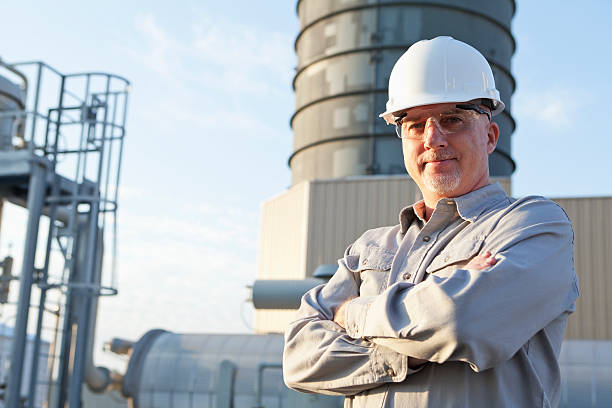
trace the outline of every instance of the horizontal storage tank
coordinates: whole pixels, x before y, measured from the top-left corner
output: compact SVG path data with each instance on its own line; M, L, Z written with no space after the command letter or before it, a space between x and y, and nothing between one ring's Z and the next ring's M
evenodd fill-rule
M301 29L295 43L298 60L297 72L294 79L296 110L290 122L294 131L293 152L289 159L293 185L306 180L336 178L354 175L379 174L405 174L400 141L395 135L394 129L377 116L385 110L388 79L392 68L398 58L414 42L442 35L448 35L472 45L484 55L492 66L497 86L507 109L495 119L500 126L501 132L497 149L490 157L491 175L499 177L510 177L515 166L511 156L511 136L515 126L510 110L515 83L510 70L511 58L516 47L510 29L511 21L515 11L514 0L445 0L413 1L367 0L302 0L296 5Z
M344 398L303 394L288 389L282 381L282 366L283 335L274 334L266 335L230 334L179 334L158 330L150 330L133 346L127 371L123 379L122 394L132 399L132 408L244 408L263 407L270 408L293 407L307 407L340 408Z

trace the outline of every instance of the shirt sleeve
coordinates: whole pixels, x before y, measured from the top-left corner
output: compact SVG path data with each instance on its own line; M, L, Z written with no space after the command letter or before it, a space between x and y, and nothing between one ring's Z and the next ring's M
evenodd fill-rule
M520 203L499 220L485 239L481 251L490 250L499 261L493 266L480 271L471 269L440 270L412 288L396 282L379 295L356 299L348 305L346 322L349 335L353 337L371 336L376 344L383 345L404 354L438 363L449 361L461 361L469 363L473 370L478 372L495 366L510 359L529 339L556 319L573 311L573 305L578 295L577 281L573 266L573 234L570 222L563 210L551 201L540 199Z
M283 356L283 372L284 380L288 387L304 392L313 392L334 395L353 395L365 390L371 389L385 383L403 381L408 373L419 371L408 369L408 357L362 337L352 338L349 334L332 320L338 307L348 300L359 295L359 278L346 268L344 261L340 259L338 270L326 285L317 286L303 296L296 320L289 325L285 333L285 344Z

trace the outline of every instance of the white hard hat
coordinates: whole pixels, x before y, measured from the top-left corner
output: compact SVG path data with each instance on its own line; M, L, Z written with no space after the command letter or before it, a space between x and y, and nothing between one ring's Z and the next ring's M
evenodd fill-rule
M446 36L442 36L429 40L422 40L412 45L398 60L394 66L390 75L388 92L389 99L386 105L386 111L378 116L385 119L388 124L394 124L394 113L414 107L440 103L465 102L477 99L489 99L492 104L492 116L500 113L505 106L501 100L499 92L496 88L491 68L483 55L470 45Z

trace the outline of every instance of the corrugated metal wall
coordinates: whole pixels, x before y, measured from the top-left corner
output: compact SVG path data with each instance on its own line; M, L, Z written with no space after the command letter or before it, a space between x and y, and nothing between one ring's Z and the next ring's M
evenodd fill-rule
M398 214L401 209L420 198L420 193L415 183L407 176L394 177L386 176L384 177L363 177L351 179L329 180L318 180L311 182L310 213L308 228L308 247L306 263L306 270L312 272L318 265L335 263L343 254L347 246L369 229L398 223Z
M612 340L612 197L587 197L585 198L559 198L554 200L564 208L571 220L574 229L575 255L575 268L579 279L580 295L576 304L576 312L569 317L566 333L566 339Z

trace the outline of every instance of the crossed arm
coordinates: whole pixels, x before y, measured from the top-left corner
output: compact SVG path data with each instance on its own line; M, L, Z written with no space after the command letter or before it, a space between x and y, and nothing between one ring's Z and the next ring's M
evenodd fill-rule
M365 390L371 389L388 382L401 382L409 375L419 371L427 360L409 356L403 351L397 352L387 345L377 344L379 339L352 337L347 334L344 319L348 304L359 296L358 282L341 261L339 269L327 285L318 286L303 297L297 320L291 323L285 334L285 345L283 361L284 379L288 386L299 391L338 395L352 395ZM469 266L484 268L495 264L496 260L489 252L473 259Z
M467 269L482 270L486 268L490 267L496 264L497 260L494 255L491 254L491 251L486 251L485 253L476 256L469 261L465 268ZM347 306L349 302L355 298L351 298L346 301L337 309L333 319L333 321L341 327L346 330L345 318ZM420 361L425 362L428 360L415 359Z
M471 259L465 267L465 269L471 269L480 271L490 267L496 264L497 260L490 250L485 252L485 253L478 255ZM345 330L346 330L345 316L348 304L355 298L351 298L344 302L336 311L334 315L333 321ZM428 360L408 356L408 368L416 370L424 364L428 362Z

